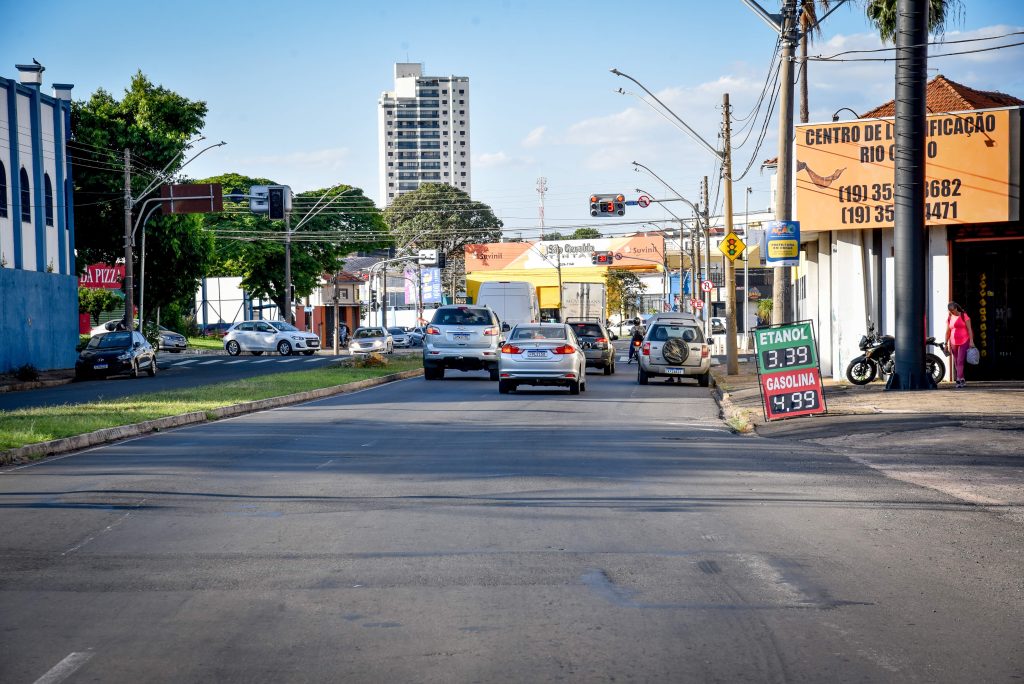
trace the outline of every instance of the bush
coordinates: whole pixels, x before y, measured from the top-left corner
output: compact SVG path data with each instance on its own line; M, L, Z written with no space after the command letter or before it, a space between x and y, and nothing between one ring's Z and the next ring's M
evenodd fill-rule
M385 355L378 353L371 353L362 358L355 360L353 365L358 368L375 368L386 367L389 362Z
M15 370L14 374L16 379L23 382L32 382L39 379L39 371L32 364L25 364Z
M84 349L90 340L92 335L86 334L79 334L79 341L76 347L76 351L80 351Z

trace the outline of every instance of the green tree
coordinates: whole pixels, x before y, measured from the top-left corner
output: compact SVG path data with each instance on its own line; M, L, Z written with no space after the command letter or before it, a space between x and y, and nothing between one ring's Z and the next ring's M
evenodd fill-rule
M78 291L79 305L79 310L89 314L95 326L99 323L99 318L103 313L115 310L124 301L113 290L104 288L97 288L79 287Z
M646 291L646 286L635 272L625 270L616 269L606 272L605 281L607 290L608 310L620 312L620 321L638 314L642 294Z
M296 195L291 220L293 228L291 268L296 297L305 297L322 284L324 275L342 267L344 257L352 252L377 248L388 243L384 222L374 203L358 188L341 185L332 188L309 191ZM249 214L247 201L241 204L225 202L225 213L202 215L203 226L216 237L215 258L210 274L238 276L242 278L242 287L253 296L272 299L282 311L287 303L284 282L284 221L269 221L265 216ZM270 180L229 173L200 181L221 184L226 194L231 190L247 191L250 186L275 184ZM296 230L320 199L323 211Z
M571 236L570 239L574 240L597 239L603 237L598 229L590 227L585 227L576 229Z
M546 241L561 241L569 239L561 233L557 231L551 232L545 232L543 239Z
M400 195L384 212L384 219L396 246L400 248L408 247L437 249L446 255L447 266L442 273L442 283L447 291L465 289L465 247L469 244L495 242L500 239L503 224L486 204L472 200L468 194L447 184L428 183L420 186L417 190Z
M865 9L868 19L875 26L883 43L893 43L895 38L897 22L897 0L866 0ZM929 0L929 19L928 23L929 33L936 35L943 35L947 23L962 18L964 9L962 0Z

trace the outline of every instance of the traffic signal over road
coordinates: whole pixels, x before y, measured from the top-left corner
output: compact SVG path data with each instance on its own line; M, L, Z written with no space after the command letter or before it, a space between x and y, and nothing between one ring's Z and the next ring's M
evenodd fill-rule
M283 220L285 217L285 212L284 187L278 186L271 186L268 190L268 200L269 208L268 217L272 220Z
M594 265L607 266L612 264L614 260L613 252L608 251L595 251L592 255L592 264Z
M614 195L608 194L594 194L590 196L590 212L592 217L603 216L623 216L625 212L625 197L621 194Z

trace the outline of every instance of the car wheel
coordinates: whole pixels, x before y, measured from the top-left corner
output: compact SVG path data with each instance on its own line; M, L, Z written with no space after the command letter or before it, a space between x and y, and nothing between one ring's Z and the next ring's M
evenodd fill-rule
M138 365L137 361L133 363L130 373L130 375L133 379L137 379L141 377L141 374Z
M306 356L311 356L314 354L315 350L304 350L303 353Z
M512 389L511 382L507 380L498 380L498 390L500 394L506 394L510 393Z
M227 353L232 356L238 356L241 352L241 348L239 344L236 340L230 340L225 346Z
M579 395L581 391L581 384L578 380L570 381L569 387L569 391L570 395Z
M253 356L260 356L265 352L261 351L255 351L251 352Z
M439 380L443 379L444 375L444 369L436 367L424 366L424 376L426 380Z
M614 371L613 365L611 361L605 363L603 367L603 371L604 375L611 375Z
M649 375L642 367L638 367L638 384L643 385L647 385L649 381Z
M289 356L292 352L292 347L290 343L285 340L281 340L277 346L278 353L284 356Z
M489 379L492 381L499 381L499 371L496 367L489 370Z
M156 357L152 358L149 366L147 369L147 374L151 377L155 377L158 369L157 366Z
M710 383L710 372L706 372L705 374L698 376L698 383L700 387L709 387Z

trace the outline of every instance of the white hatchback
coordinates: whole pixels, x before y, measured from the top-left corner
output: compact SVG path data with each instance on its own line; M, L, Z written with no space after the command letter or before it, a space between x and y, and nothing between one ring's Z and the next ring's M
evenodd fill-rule
M229 355L236 356L245 351L258 356L266 352L276 351L282 355L289 355L296 353L311 355L320 349L320 340L317 335L303 331L284 321L274 321L252 320L233 324L223 336L224 346Z

